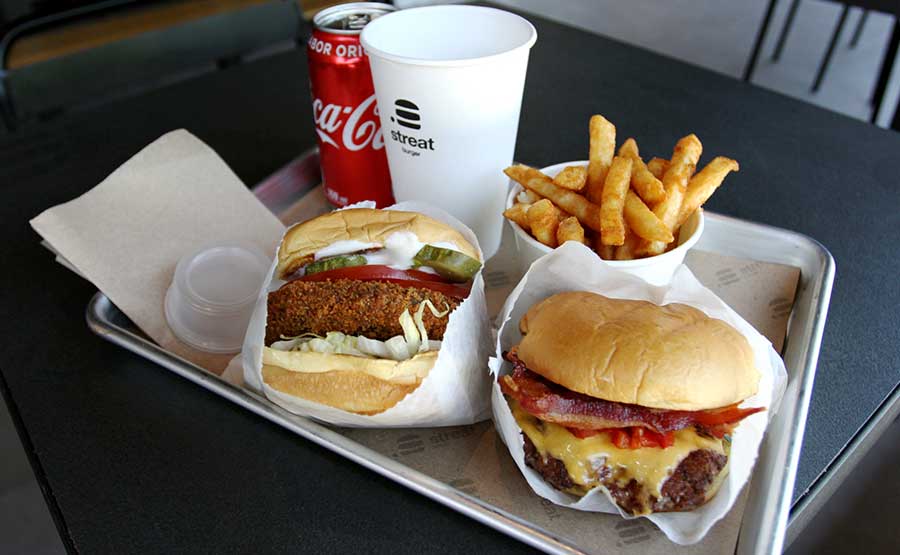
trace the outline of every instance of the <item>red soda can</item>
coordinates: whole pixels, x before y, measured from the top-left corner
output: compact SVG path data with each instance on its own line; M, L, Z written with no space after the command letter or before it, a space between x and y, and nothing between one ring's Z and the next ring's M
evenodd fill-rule
M374 200L379 208L394 203L389 171L368 58L359 40L362 29L370 20L395 10L394 6L373 2L358 2L338 5L318 12L313 21L315 29L307 45L311 95L313 102L313 113L317 133L324 190L329 201L339 207L365 200Z

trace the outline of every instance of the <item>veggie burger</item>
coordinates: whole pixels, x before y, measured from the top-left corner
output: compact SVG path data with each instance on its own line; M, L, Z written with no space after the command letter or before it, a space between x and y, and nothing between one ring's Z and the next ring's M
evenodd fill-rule
M285 235L278 252L277 277L287 282L269 295L262 377L267 386L283 393L360 414L377 414L391 407L417 388L434 365L452 311L468 297L473 279L482 266L480 253L462 234L446 224L418 213L369 209L351 209L332 212L292 227Z
M660 306L645 301L613 299L587 292L565 292L550 297L532 306L520 321L521 342L504 355L514 366L512 374L499 377L500 386L523 437L525 462L555 488L579 496L603 487L622 510L633 515L695 509L713 497L727 474L732 432L744 418L765 409L737 407L757 391L759 378L750 344L742 334L721 320L711 318L695 308L680 304Z

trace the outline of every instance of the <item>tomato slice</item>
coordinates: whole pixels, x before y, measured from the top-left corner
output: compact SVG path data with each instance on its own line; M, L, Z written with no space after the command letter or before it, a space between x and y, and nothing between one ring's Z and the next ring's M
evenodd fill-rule
M341 268L314 273L296 279L309 282L345 279L364 281L380 281L394 283L407 287L417 287L429 289L451 297L462 299L467 297L471 287L471 283L462 284L450 282L438 275L417 270L399 270L382 265L365 265Z
M636 449L646 447L666 448L674 444L674 432L669 432L664 435L642 427L626 427L624 428L611 428L596 430L573 428L566 428L570 433L580 439L588 438L603 433L608 434L611 443L620 449Z
M567 428L568 431L577 438L582 439L594 436L605 432L605 430L593 430L574 428Z
M630 436L627 429L618 428L606 430L606 432L610 435L610 439L613 444L620 449L627 449L631 448Z
M765 410L763 407L753 408L738 408L736 404L719 409L715 409L702 411L697 411L694 420L697 424L712 427L725 424L734 424L747 417L758 412Z

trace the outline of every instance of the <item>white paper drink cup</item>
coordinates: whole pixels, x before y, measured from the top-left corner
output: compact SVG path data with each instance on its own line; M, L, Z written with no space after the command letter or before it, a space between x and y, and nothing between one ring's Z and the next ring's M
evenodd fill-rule
M475 232L488 259L496 252L500 244L507 179L501 171L512 163L529 52L536 39L536 31L528 21L514 14L493 8L454 5L408 9L384 15L366 25L360 37L369 58L396 201L422 200L452 213Z
M653 285L665 285L669 283L678 267L682 264L687 253L699 240L704 229L703 209L697 209L682 226L676 239L676 247L659 255L631 260L605 260L604 262L611 267L639 277ZM526 272L533 262L554 250L537 240L515 223L510 221L513 230L522 270ZM543 168L539 171L550 177L554 177L568 166L587 166L589 161L570 161ZM507 209L516 202L516 196L524 189L518 184L511 181L512 186L506 202Z

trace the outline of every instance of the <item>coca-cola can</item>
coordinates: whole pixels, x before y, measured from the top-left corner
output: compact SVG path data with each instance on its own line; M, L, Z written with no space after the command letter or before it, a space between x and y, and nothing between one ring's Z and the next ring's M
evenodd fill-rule
M315 127L317 133L324 192L329 201L336 206L343 206L365 200L374 200L379 208L394 203L383 137L368 59L358 39L363 27L371 20L394 10L392 5L373 2L358 2L338 5L321 11L313 18L314 31L307 45L311 94Z

